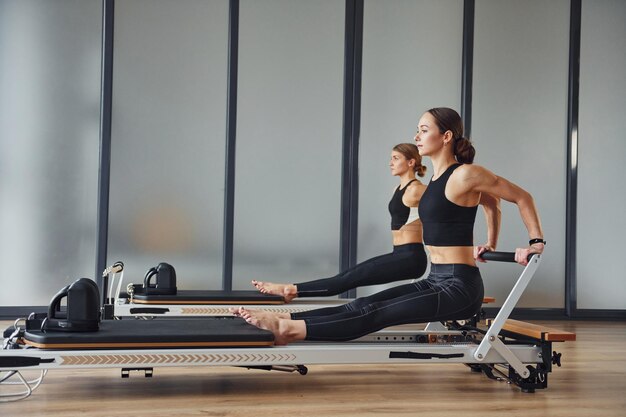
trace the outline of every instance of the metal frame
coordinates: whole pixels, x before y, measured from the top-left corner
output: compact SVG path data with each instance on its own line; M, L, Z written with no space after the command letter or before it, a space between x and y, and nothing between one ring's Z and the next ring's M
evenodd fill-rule
M462 62L461 75L462 79L461 108L461 115L463 119L465 134L467 138L471 137L472 119L472 102L473 80L473 55L474 33L475 9L475 0L464 0L463 19L463 33Z
M337 364L350 364L407 363L406 358L392 357L391 352L402 351L433 356L429 358L411 358L410 363L421 363L504 364L508 363L507 359L494 349L490 349L482 359L476 359L476 352L479 345L472 345L465 343L433 344L393 343L393 345L377 343L342 342L338 343L297 343L285 346L274 346L266 348L218 348L177 350L173 349L132 349L110 350L50 350L28 349L19 351L20 358L32 358L46 361L37 365L17 368L43 369L117 368L122 367L168 367L191 366L237 366L250 367L266 365ZM519 361L526 363L542 363L540 348L534 344L527 346L517 344L506 347ZM14 369L2 367L0 371L13 371ZM0 351L0 359L7 351ZM19 353L13 352L14 357Z
M384 364L455 363L478 366L483 365L508 365L511 361L527 364L543 364L542 348L536 344L515 344L506 346L507 358L495 349L490 349L482 359L476 359L476 351L479 345L462 343L439 344L417 343L355 343L326 344L306 343L265 348L199 349L177 350L173 349L79 350L57 351L32 349L19 351L20 359L30 359L40 363L14 369L0 367L0 378L3 372L17 375L27 390L8 400L13 401L27 398L41 382L46 370L59 369L85 369L122 368L122 376L127 376L130 370L143 370L151 377L153 368L162 367L234 366L274 370L307 372L305 365L330 364L340 365L361 364ZM34 387L22 377L21 371L32 369L42 371L41 376ZM0 361L5 352L12 351L0 351Z
M239 0L230 0L229 9L228 67L228 78L226 136L225 186L224 209L223 252L223 265L222 290L232 290L233 252L234 238L235 180L237 105L238 71L239 18Z
M229 309L241 305L246 305L245 303L235 304L202 304L161 305L139 304L130 303L128 299L120 298L113 304L112 317L118 318L129 317L142 317L146 318L163 317L198 317L227 316L231 315ZM310 303L300 303L294 302L287 304L281 304L277 305L273 304L262 304L248 305L250 308L263 310L275 313L294 313L346 304L352 299L334 299L332 300L315 300Z
M577 185L578 167L578 134L579 100L580 51L581 27L581 0L571 0L570 11L570 31L568 89L567 150L566 201L565 271L565 306L566 314L570 317L577 315L576 258Z
M112 102L113 66L114 12L115 0L103 0L102 7L102 59L100 118L100 155L98 185L96 261L95 272L96 281L100 287L102 283L100 275L106 266L108 243L109 197L111 154L111 124Z
M345 25L344 71L343 139L343 150L340 231L340 270L344 271L356 265L357 253L358 211L358 193L359 189L358 174L358 156L360 129L361 86L362 58L363 26L364 0L346 0ZM346 292L343 297L352 298L356 296L356 290L352 289Z
M515 370L520 375L524 378L529 377L529 371L525 367L522 362L517 359L503 342L498 337L504 325L537 269L540 263L541 256L535 254L531 259L500 309L500 310L475 353L476 360L482 360L492 348L502 355Z

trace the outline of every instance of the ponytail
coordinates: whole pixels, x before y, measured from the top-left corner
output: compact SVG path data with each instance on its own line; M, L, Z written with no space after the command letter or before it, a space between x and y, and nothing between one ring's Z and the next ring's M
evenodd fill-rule
M420 177L424 177L427 169L428 168L420 163L416 163L415 167L414 168L415 173Z
M469 164L473 163L476 151L472 144L470 140L464 137L460 137L455 139L454 140L454 146L453 151L456 158L459 163L465 164Z

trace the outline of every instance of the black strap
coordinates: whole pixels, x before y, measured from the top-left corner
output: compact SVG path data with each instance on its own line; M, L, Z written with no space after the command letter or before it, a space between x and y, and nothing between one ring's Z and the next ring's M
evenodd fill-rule
M131 314L165 314L171 310L168 308L160 308L154 307L150 308L146 307L140 307L136 308L131 308L130 311Z
M23 367L36 366L42 363L53 363L55 358L45 359L37 357L21 356L4 356L0 358L0 368L16 368Z
M407 189L406 188L413 182L418 180L417 179L413 179L409 181L404 187L404 188L399 189L399 191L403 191Z
M464 357L463 353L446 354L430 353L404 352L395 352L391 351L388 358L419 359L428 359L439 358L443 359L460 358Z

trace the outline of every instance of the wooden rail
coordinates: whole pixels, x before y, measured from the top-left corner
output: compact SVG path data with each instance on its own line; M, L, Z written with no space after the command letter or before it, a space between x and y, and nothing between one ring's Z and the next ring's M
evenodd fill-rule
M508 319L502 329L512 333L530 337L541 340L561 342L564 341L576 341L576 334L571 332L564 331L541 325L534 324L512 319ZM486 324L490 326L493 320L489 319Z

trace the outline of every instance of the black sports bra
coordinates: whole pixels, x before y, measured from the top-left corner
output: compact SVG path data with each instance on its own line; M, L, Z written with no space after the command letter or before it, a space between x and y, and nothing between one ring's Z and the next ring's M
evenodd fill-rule
M468 207L460 206L448 200L445 195L445 189L450 175L462 164L453 164L436 180L431 179L421 199L419 206L419 213L423 226L423 237L425 245L438 246L473 246L473 227L478 206Z
M391 230L398 230L406 224L411 223L419 218L418 210L414 207L406 207L402 201L402 198L407 188L416 178L407 183L405 187L401 189L399 185L391 199L388 206L391 217Z

